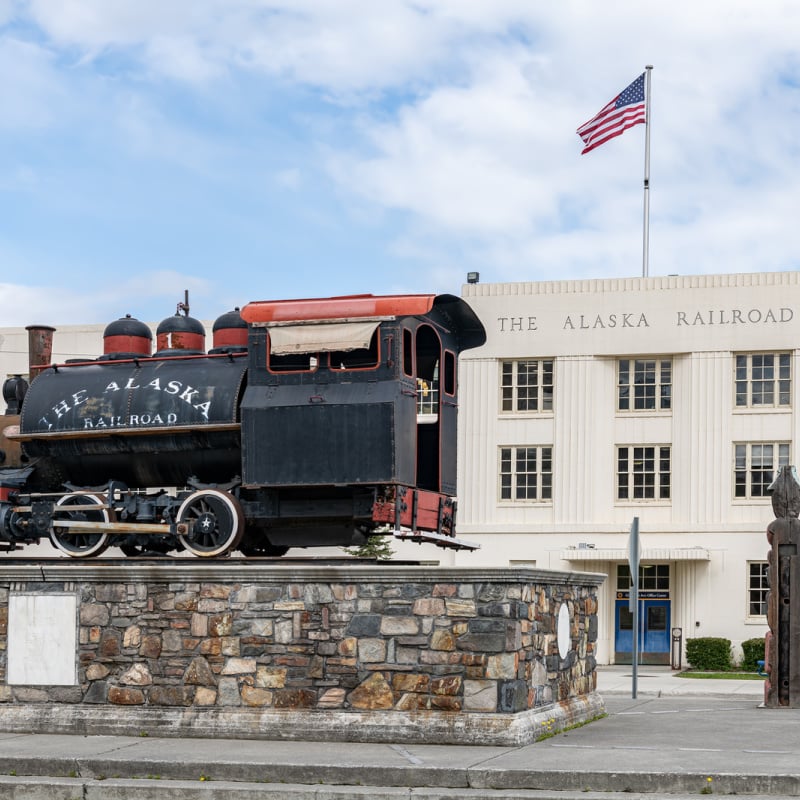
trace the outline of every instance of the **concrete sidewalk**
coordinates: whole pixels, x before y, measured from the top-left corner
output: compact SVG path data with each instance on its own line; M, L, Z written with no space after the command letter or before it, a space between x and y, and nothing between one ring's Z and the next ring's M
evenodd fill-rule
M761 702L764 694L763 680L741 680L693 678L681 677L681 673L668 667L639 666L637 677L637 697L659 696L664 697L717 697L754 698ZM597 690L603 697L623 695L631 697L633 685L632 666L620 665L598 667L598 685Z
M336 798L424 798L428 800L476 800L494 798L509 800L600 800L670 797L679 800L704 793L749 795L753 797L800 797L800 710L761 709L762 682L685 680L664 669L640 668L638 699L631 699L631 667L601 668L599 679L608 714L605 718L524 747L363 744L239 740L171 739L0 734L0 797L12 800L154 800L275 798L329 800ZM725 695L718 684L733 684Z

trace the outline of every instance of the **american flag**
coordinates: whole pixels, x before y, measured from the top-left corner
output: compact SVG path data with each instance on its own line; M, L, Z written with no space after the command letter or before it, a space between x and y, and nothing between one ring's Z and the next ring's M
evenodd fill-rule
M578 128L577 132L585 144L581 154L585 154L615 137L620 135L629 128L646 121L644 80L645 76L644 72L605 106L590 120Z

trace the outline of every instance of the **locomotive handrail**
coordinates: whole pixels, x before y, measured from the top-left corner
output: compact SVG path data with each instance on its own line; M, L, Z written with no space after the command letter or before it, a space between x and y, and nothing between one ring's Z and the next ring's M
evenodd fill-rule
M54 438L59 440L108 437L110 435L138 435L142 436L156 434L161 435L178 433L196 430L196 426L188 424L180 426L144 427L114 427L96 428L77 431L48 431L24 433L19 431L19 426L10 426L5 429L4 434L7 439L17 441L27 441ZM240 430L241 425L239 422L203 424L203 431L231 431Z

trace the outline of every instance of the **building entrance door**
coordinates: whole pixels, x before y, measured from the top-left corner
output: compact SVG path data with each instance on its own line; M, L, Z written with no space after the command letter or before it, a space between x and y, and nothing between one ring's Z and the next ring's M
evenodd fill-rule
M670 622L671 612L669 599L652 599L646 598L639 601L639 664L670 665ZM633 647L633 615L629 608L628 597L616 600L615 619L615 664L631 664Z
M639 664L669 665L671 661L671 626L670 573L669 564L640 565L639 582ZM615 612L615 664L631 664L633 647L633 615L629 608L629 598L631 582L630 570L627 564L619 564L617 568L617 586Z

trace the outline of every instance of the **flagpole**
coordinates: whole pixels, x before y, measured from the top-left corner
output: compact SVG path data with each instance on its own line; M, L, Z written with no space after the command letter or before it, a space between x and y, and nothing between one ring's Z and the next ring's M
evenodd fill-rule
M652 65L646 65L645 107L645 154L644 177L644 212L643 235L643 262L642 273L643 277L648 277L649 271L649 189L650 167L650 109L651 77Z

